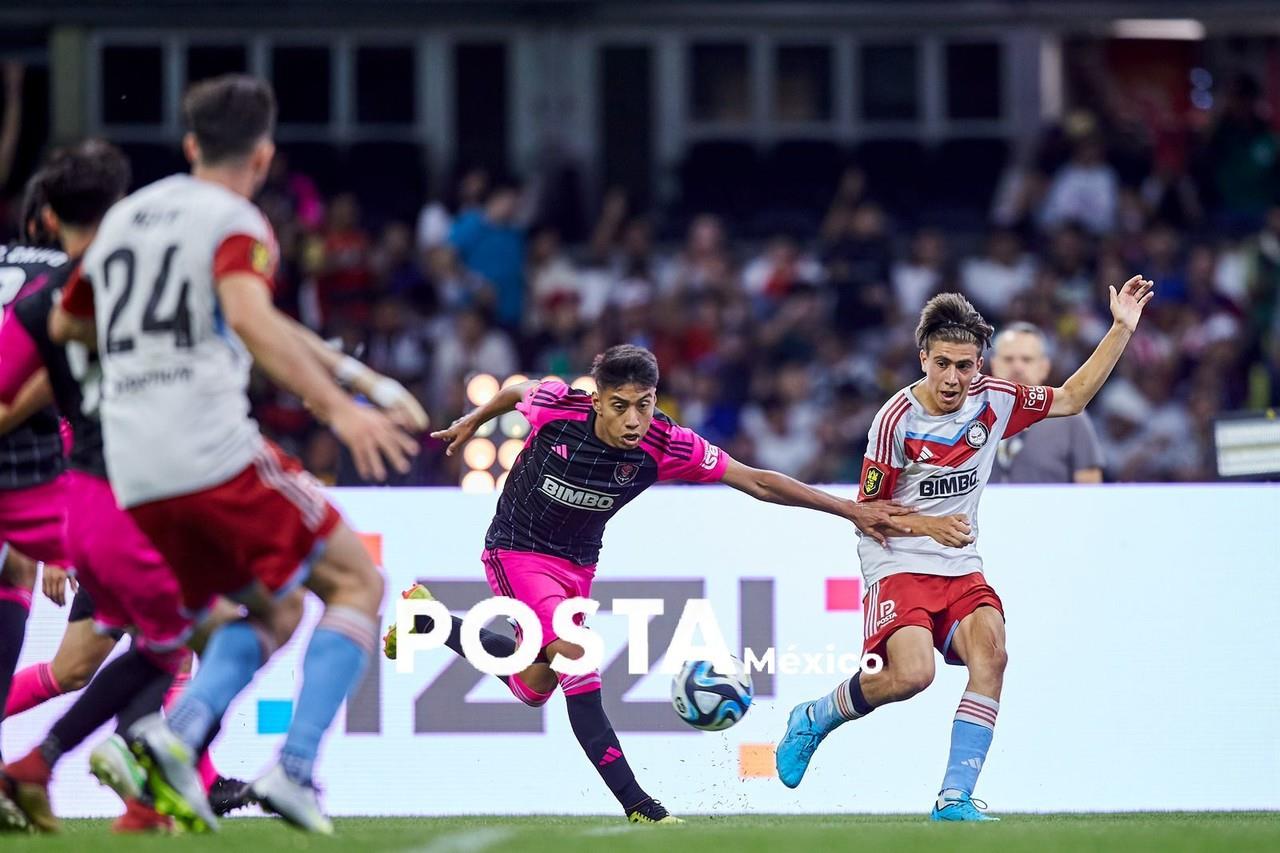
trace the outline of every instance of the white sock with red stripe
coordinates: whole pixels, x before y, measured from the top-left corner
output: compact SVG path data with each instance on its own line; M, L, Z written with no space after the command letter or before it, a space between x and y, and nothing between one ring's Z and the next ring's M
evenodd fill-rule
M967 690L963 695L954 718L950 754L939 800L940 807L943 801L972 795L992 741L999 708L999 701Z

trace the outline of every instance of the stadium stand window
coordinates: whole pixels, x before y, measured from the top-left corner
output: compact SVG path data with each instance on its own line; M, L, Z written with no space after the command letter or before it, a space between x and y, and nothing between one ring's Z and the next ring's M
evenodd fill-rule
M273 80L279 105L279 121L284 124L328 124L331 112L331 56L329 48L324 46L290 46L274 46L272 53Z
M894 121L913 121L920 117L919 80L919 52L915 43L867 45L862 47L860 56L861 110L862 117L867 120Z
M247 71L247 51L244 45L193 45L188 48L186 61L187 71L187 83L192 83L230 73L242 73Z
M693 121L739 123L747 121L751 115L748 46L742 43L703 43L692 45L690 53L691 77L691 95L690 113Z
M832 57L830 48L822 45L782 46L777 48L775 59L774 96L774 117L779 120L793 122L828 122L832 115Z
M163 82L164 78L163 53L161 46L133 46L113 45L104 47L101 52L102 73L101 77L102 121L106 124L160 124L163 120Z
M415 54L411 46L363 46L356 50L356 107L357 119L360 123L413 125L415 117Z
M946 49L946 102L948 119L999 119L1002 114L1002 60L1001 45L993 42L962 42L947 44Z
M481 166L501 173L508 168L507 149L510 94L508 80L508 50L506 44L498 42L455 43L454 50L454 105L455 149L460 161L468 166Z

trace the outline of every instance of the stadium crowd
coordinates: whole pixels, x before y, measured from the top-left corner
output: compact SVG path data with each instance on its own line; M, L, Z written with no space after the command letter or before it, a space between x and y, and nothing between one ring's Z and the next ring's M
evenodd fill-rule
M670 241L671 221L635 207L621 189L606 190L588 240L566 246L537 179L522 185L477 168L460 174L448 201L430 201L415 222L387 221L371 232L354 193L322 194L313 180L280 155L260 203L275 226L283 257L277 297L282 306L413 389L438 425L446 425L465 410L464 381L472 373L579 376L608 344L629 342L651 347L663 365L662 408L742 460L814 482L851 482L858 477L869 423L882 400L920 374L912 330L920 307L933 293L958 289L997 326L1028 320L1048 334L1054 384L1081 362L1107 328L1107 288L1139 272L1157 283L1157 300L1113 379L1090 409L1103 444L1107 481L1194 481L1214 478L1211 425L1219 413L1280 403L1280 138L1259 105L1257 86L1241 78L1214 123L1199 133L1159 131L1136 143L1100 114L1077 112L1046 132L1036 152L1012 160L995 187L987 219L959 229L889 212L856 162L845 169L815 230L737 240L732 221L695 211ZM327 482L357 482L336 441L297 401L263 384L256 392L261 425ZM424 436L424 450L404 485L457 484L460 462Z

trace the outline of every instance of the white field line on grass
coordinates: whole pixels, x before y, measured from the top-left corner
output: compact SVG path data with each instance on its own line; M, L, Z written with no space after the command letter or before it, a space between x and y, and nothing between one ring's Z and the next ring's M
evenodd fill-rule
M442 835L423 845L402 849L399 853L481 853L505 841L515 835L514 830L494 827L488 827Z

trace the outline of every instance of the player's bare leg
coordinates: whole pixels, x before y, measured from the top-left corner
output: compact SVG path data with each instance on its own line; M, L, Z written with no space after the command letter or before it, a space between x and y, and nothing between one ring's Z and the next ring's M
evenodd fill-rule
M306 830L330 834L333 826L321 811L312 779L312 771L321 740L348 694L358 685L377 638L377 618L384 595L384 579L355 533L344 523L339 523L326 541L323 555L316 561L306 585L325 602L325 611L312 636L304 656L302 689L278 764L251 785L254 796L293 824Z
M35 707L57 696L80 690L88 684L117 643L116 637L102 635L95 628L92 619L86 618L68 623L59 647L51 660L26 667L15 675L5 710L5 717L12 716Z
M799 704L790 713L787 730L776 751L776 765L781 781L792 789L800 783L818 746L828 734L843 723L865 716L881 705L906 700L926 689L932 682L935 672L932 632L920 626L908 625L897 630L887 639L883 668L874 674L860 672L839 685L829 694L816 700Z
M950 751L945 776L931 816L934 820L955 821L973 821L996 820L983 814L973 803L972 795L992 741L1007 660L1004 620L999 611L990 606L982 606L964 618L955 632L952 648L969 670L969 680L953 721Z

